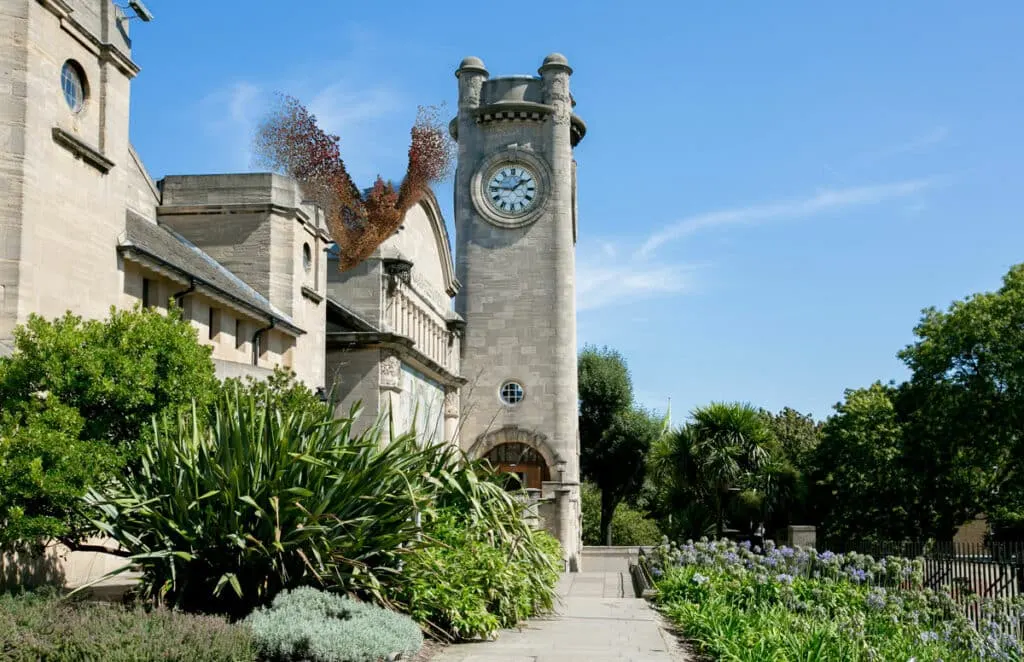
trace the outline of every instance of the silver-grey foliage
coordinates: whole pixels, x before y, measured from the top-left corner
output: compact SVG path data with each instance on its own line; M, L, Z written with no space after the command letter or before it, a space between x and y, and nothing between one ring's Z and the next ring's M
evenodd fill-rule
M420 649L424 640L419 626L407 616L367 603L362 603L341 595L324 592L310 587L301 587L280 593L269 607L256 610L244 622L251 627L258 650L267 659L274 662L308 661L313 662L376 662L397 654L412 655Z

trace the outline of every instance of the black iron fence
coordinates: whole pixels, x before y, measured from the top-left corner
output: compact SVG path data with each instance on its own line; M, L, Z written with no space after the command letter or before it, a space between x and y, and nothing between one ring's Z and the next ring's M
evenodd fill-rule
M842 551L868 554L877 559L890 556L921 560L924 566L923 581L925 587L948 594L963 607L966 613L976 624L986 618L978 601L1020 598L1024 593L1024 543L962 543L954 542L938 543L902 542L888 541L850 546ZM1018 622L1015 634L1019 637L1023 634Z

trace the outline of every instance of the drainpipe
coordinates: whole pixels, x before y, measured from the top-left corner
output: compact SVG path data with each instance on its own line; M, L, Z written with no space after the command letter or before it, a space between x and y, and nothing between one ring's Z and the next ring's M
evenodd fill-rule
M182 302L185 296L195 291L196 285L195 278L190 278L190 284L188 288L177 293L173 295L173 297L176 307L182 308Z
M257 351L257 346L256 342L259 337L266 332L274 328L276 323L276 319L272 317L270 319L269 325L258 330L253 334L252 341L252 366L258 366L259 355Z

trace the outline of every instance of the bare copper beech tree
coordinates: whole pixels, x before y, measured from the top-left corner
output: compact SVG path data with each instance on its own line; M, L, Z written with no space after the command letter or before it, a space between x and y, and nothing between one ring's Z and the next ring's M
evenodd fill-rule
M282 96L277 106L258 127L255 143L256 153L260 160L272 169L285 172L299 182L308 198L318 203L324 210L329 230L340 251L339 268L344 271L358 265L399 228L406 212L428 194L431 186L444 180L449 174L454 158L454 145L440 119L442 106L421 106L412 129L407 172L397 190L392 182L383 180L380 176L364 196L348 174L340 153L339 136L329 134L319 127L315 117L294 97Z

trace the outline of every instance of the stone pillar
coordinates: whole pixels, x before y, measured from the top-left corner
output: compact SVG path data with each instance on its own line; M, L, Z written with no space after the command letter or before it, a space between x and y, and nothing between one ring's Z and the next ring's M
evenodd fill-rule
M791 525L787 527L787 544L792 547L796 546L814 548L816 547L816 530L815 526L809 525Z
M453 387L448 387L445 389L443 410L444 420L444 435L445 441L454 445L458 445L458 433L460 402L458 389Z
M385 445L391 442L390 433L391 427L388 423L389 417L397 422L397 410L399 403L399 397L402 391L401 380L401 362L397 355L382 351L379 367L379 382L381 406L380 411L384 416L384 424L381 436L381 440Z

